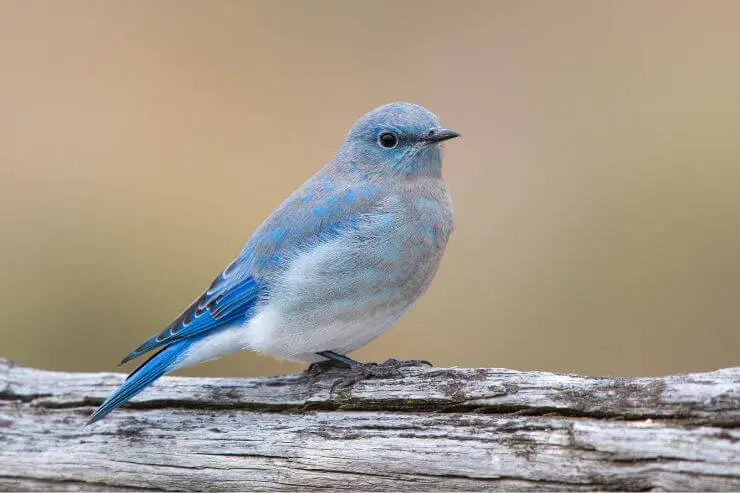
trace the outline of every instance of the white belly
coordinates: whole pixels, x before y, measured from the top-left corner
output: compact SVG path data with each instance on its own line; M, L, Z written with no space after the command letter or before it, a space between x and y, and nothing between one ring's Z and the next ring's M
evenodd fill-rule
M416 300L402 294L402 287L384 277L367 273L363 267L345 268L343 261L357 257L357 247L342 238L326 242L307 252L303 252L293 259L290 267L274 283L267 301L244 327L249 349L281 358L304 361L318 361L323 359L314 355L318 351L332 351L343 354L354 350L374 339L392 327Z
M314 354L321 351L332 351L342 354L348 353L368 343L392 327L409 307L379 311L365 317L348 320L328 320L324 323L307 325L295 320L289 320L274 307L268 305L261 310L241 329L246 337L248 349L283 359L311 362L315 362L324 359Z

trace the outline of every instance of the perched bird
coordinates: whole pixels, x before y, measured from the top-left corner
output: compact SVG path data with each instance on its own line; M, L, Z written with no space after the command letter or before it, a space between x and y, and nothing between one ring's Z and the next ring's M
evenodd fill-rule
M89 423L98 421L168 372L236 352L250 350L280 358L309 362L330 361L351 369L366 366L345 356L390 329L427 289L436 272L453 227L453 211L448 189L441 177L441 142L460 136L457 132L441 127L438 118L423 107L408 103L391 103L371 111L355 123L335 157L284 202L258 228L240 254L188 308L160 333L150 338L123 359L122 364L155 349L162 349L138 367L112 395L92 414Z

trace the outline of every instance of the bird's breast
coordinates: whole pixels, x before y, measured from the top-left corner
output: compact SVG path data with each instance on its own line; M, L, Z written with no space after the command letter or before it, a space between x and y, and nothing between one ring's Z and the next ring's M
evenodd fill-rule
M430 193L414 195L398 193L388 195L379 207L333 236L294 253L287 259L286 268L278 271L270 281L269 293L250 328L250 347L266 353L292 357L321 350L335 350L349 351L367 342L392 326L425 291L433 279L452 228L452 214L445 195L440 200Z

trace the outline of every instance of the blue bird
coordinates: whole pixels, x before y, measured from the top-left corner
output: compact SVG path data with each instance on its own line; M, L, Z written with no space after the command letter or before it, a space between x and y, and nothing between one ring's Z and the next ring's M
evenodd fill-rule
M150 338L123 359L122 364L156 349L160 350L130 374L123 384L92 414L89 424L101 419L168 372L233 353L250 350L280 358L314 363L327 360L351 368L363 365L344 355L370 342L393 326L425 291L435 275L453 227L453 211L449 191L441 176L441 142L460 136L457 132L441 127L438 118L423 107L408 103L391 103L371 111L355 123L335 157L286 200L260 226L238 256L188 308L160 333Z

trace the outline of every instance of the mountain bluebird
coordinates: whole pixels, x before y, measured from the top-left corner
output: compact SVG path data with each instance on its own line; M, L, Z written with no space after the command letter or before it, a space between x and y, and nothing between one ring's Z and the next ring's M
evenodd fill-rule
M256 231L239 255L197 300L160 333L152 337L123 359L122 364L155 349L162 349L135 370L117 390L91 415L90 423L100 420L167 372L247 349L280 358L314 363L327 360L350 369L366 366L344 355L373 340L394 325L431 284L453 228L453 210L447 186L441 177L441 142L459 136L458 132L440 127L438 117L419 105L395 102L373 110L355 123L335 157L276 209Z

